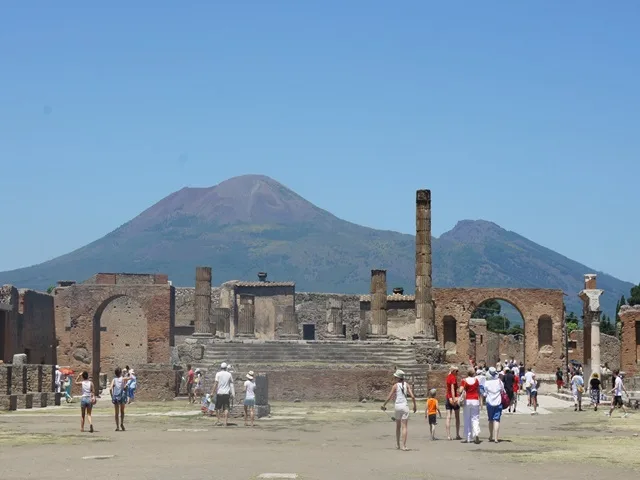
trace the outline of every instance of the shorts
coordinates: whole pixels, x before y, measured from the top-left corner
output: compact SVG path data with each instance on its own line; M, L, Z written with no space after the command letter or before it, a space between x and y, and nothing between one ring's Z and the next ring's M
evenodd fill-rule
M224 395L219 393L216 397L216 402L215 409L219 411L220 410L230 410L230 395L228 394Z
M408 405L407 406L401 407L397 407L395 410L395 416L396 420L402 420L404 421L408 420L410 411Z
M81 407L88 408L92 407L91 399L86 397L82 397L81 402Z
M429 425L436 425L437 423L437 418L436 414L432 414L428 415L428 421Z
M255 407L255 399L245 399L244 402L244 406L247 407L251 408Z
M186 387L187 389L187 393L190 394L192 393L194 384L192 383L187 383Z
M537 392L538 394L537 390L532 390L534 391L530 391L530 394L531 398L537 398Z
M491 421L495 421L499 422L501 420L501 416L502 412L503 409L501 404L496 406L494 406L487 404L487 409L488 419L491 423Z
M119 405L119 404L123 405L127 403L127 398L123 395L119 397L112 397L112 403L115 405Z
M621 407L624 405L623 402L622 396L614 396L613 402L612 405L614 407Z
M447 410L452 410L457 411L460 409L460 405L456 404L451 404L449 397L448 399L447 397L445 404L446 411Z
M558 388L561 388L562 387L564 383L563 380L556 380L556 384Z

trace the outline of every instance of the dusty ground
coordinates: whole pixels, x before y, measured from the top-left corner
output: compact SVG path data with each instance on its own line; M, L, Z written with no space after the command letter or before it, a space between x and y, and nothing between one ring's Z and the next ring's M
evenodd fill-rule
M420 413L410 419L409 453L395 450L394 425L379 409L380 404L324 404L316 403L274 404L272 418L260 420L256 429L244 428L241 421L225 429L200 416L183 402L167 402L160 404L135 404L128 408L127 432L116 432L109 404L98 405L94 418L95 434L79 433L78 405L0 414L0 480L39 478L74 480L127 478L134 479L252 479L265 472L296 473L303 479L481 479L527 478L532 471L537 479L637 478L640 468L640 414L633 414L628 418L606 418L603 412L576 412L561 400L541 396L542 415L531 416L525 406L520 414L503 416L503 444L464 445L454 441L428 441L428 426ZM438 425L439 437L444 437L444 421ZM488 434L483 414L483 438ZM104 456L109 458L82 458Z

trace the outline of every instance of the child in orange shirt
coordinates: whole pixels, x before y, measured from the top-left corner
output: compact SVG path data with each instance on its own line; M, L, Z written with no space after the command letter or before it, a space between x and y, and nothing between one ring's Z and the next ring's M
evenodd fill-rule
M429 393L429 397L426 403L425 418L427 418L429 423L430 431L432 440L435 440L435 429L437 424L437 420L436 413L441 419L442 417L439 407L438 401L436 398L437 389L431 389Z

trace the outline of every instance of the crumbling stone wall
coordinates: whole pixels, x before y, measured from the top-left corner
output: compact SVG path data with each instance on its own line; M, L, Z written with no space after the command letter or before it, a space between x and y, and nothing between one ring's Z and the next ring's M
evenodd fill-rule
M19 332L20 328L19 307L19 293L17 289L11 285L0 286L0 330L0 343L0 360L6 363L11 363L14 353L19 353Z
M621 369L621 341L616 337L600 333L600 355L602 366L606 363L611 370L617 369ZM570 343L575 342L575 348L568 348L569 360L576 360L583 363L583 352L584 338L583 329L570 332L569 339Z
M52 295L32 290L19 290L20 313L22 325L21 330L21 336L18 349L20 353L27 353L27 363L56 364L56 345L54 311L54 300Z
M338 300L342 302L342 320L344 325L346 325L346 338L350 340L354 334L359 334L360 318L360 295L354 295L320 293L296 292L295 297L295 309L297 322L301 332L303 324L311 324L315 325L315 329L316 339L323 340L331 337L333 333L330 329L327 319L327 310L330 299Z
M55 290L54 300L58 362L79 370L87 370L89 365L93 366L93 353L100 354L100 361L108 362L116 353L100 342L102 317L111 302L123 297L132 299L139 304L146 320L147 341L143 347L146 352L146 363L170 363L170 347L174 332L174 289L168 282L165 275L147 275L140 277L117 274L99 274L94 277L93 283L76 284ZM125 333L125 336L133 341L139 339L139 331ZM129 283L132 278L143 278L146 283L138 285ZM136 363L120 356L119 361L136 368ZM158 283L149 283L149 278ZM138 312L135 318L141 318ZM123 278L125 283L119 283ZM123 309L123 315L128 315ZM107 350L102 351L101 346Z
M625 371L628 377L640 374L640 305L634 306L625 306L621 307L619 314L621 322L621 337L622 341L621 346L621 370Z

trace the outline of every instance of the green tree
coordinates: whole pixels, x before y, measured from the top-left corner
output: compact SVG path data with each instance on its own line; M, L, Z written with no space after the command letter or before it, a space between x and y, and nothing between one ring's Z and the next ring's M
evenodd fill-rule
M54 286L56 285L52 285L47 288L47 293L50 294L51 294L56 287Z
M575 313L574 312L570 312L566 317L567 330L569 334L570 333L578 329L579 327L579 320Z
M600 322L600 329L601 333L613 336L617 336L617 332L615 324L611 321L611 318L604 314Z
M507 317L500 315L493 315L486 318L487 324L487 330L498 333L506 333L510 328L510 321Z
M501 307L500 303L496 300L491 299L481 303L473 312L471 318L478 318L487 319L493 316L499 316L501 311Z
M624 295L622 295L620 299L617 303L616 306L615 315L615 319L616 323L621 321L620 320L619 313L621 306L623 306L627 304L626 300Z
M630 293L631 295L627 300L628 305L640 305L640 283L639 285L632 287Z

